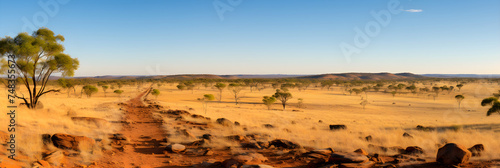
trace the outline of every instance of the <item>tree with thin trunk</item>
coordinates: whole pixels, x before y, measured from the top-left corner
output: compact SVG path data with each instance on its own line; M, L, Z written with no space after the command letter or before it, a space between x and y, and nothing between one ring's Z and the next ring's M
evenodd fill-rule
M102 87L105 97L108 97L106 96L107 90L107 89L110 87L106 85L102 85L101 87Z
M62 87L62 88L67 90L67 96L70 97L70 92L72 88L73 90L76 95L76 91L75 86L72 80L67 79L63 78L59 78L57 81L58 85Z
M234 97L235 103L237 105L238 105L238 101L240 98L240 92L241 92L243 88L241 84L235 83L230 83L228 89L230 90Z
M220 94L219 95L219 102L221 102L222 98L222 92L223 90L226 86L226 84L222 83L217 83L213 86L215 87L219 90Z
M284 111L286 108L287 101L292 98L292 94L286 89L281 89L283 90L277 89L274 95L272 96L274 97L280 101L281 101L283 108Z
M204 98L198 98L198 100L202 102L203 109L206 115L207 112L208 106L208 101L210 101L215 100L215 99L214 95L210 94L206 94L202 97Z
M461 102L465 97L462 95L456 95L455 98L457 100L459 109L460 109L461 103Z
M50 30L46 28L40 28L31 35L27 33L20 33L15 38L7 37L0 39L0 56L7 56L14 59L13 67L18 78L20 78L22 83L27 90L29 96L15 94L15 97L23 100L27 107L31 109L34 109L39 101L40 97L51 92L56 92L60 91L55 89L45 90L50 77L54 73L61 73L61 76L65 77L74 75L74 71L78 68L79 62L76 58L72 58L68 55L63 53L64 47L61 43L66 39L61 35L56 35Z
M455 86L459 89L459 93L461 90L461 89L464 85L461 83Z
M369 102L367 100L363 100L360 104L363 108L364 111L365 107Z
M268 107L268 110L270 110L273 103L274 104L276 102L276 98L271 96L264 96L262 100L264 104Z
M85 85L82 89L85 94L86 94L87 98L90 98L92 95L93 94L98 92L98 88L94 86L90 85Z
M497 97L492 97L484 99L483 99L481 103L482 106L486 106L490 105L491 107L487 112L487 116L489 116L494 113L495 113L495 112L500 114L500 102Z
M154 97L155 95L155 100L157 100L157 98L160 94L160 91L157 89L153 89L151 93Z

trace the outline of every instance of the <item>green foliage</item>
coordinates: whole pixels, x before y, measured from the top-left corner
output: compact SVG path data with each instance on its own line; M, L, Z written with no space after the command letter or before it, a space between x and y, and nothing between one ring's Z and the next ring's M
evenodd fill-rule
M460 89L458 90L461 91L461 89L464 85L461 83L462 84L457 84L456 87Z
M220 83L217 83L213 86L215 87L220 91L219 100L220 103L222 99L222 92L223 90L226 86L226 84L222 83L218 82Z
M151 92L152 95L155 96L156 100L157 98L160 94L160 91L157 89L153 89Z
M180 90L185 90L186 88L186 86L185 85L181 83L182 84L178 84L176 87Z
M121 94L125 91L121 90L114 90L113 93L118 94L121 98Z
M499 98L493 97L489 97L491 98L486 98L482 100L481 104L482 106L486 106L490 105L492 106L487 112L487 116L489 116L494 113L495 113L495 112L500 114L500 103L498 99Z
M275 97L269 96L264 96L262 100L264 104L268 107L268 110L270 110L272 105L273 104L277 101Z
M92 85L85 85L82 89L85 94L86 94L89 99L92 95L93 94L98 92L98 88Z
M45 90L50 77L54 73L60 73L64 77L74 75L74 71L78 68L79 62L76 58L72 58L68 55L63 53L64 49L63 45L61 43L66 39L61 35L56 35L50 30L46 28L40 28L31 35L27 33L19 33L15 38L7 37L0 39L0 56L11 55L15 55L15 70L19 75L21 82L26 88L29 94L29 97L27 97L16 95L17 98L24 101L28 108L35 108L40 97L45 94L51 92L56 92L59 90Z
M273 97L277 99L282 102L283 109L285 110L286 108L286 104L288 100L292 98L292 94L285 89L279 90L281 89L277 89L275 93L272 97Z
M204 100L209 101L215 100L215 96L212 94L205 94L203 98Z

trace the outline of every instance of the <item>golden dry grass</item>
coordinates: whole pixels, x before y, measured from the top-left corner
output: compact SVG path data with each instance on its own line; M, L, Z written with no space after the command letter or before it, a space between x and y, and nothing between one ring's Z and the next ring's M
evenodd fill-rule
M157 100L163 105L175 109L190 110L191 113L200 114L214 119L221 118L226 118L232 121L237 121L250 130L245 132L240 126L232 129L224 129L216 125L216 129L204 131L191 131L196 137L206 133L221 135L243 134L255 132L269 134L273 138L282 138L294 141L306 146L318 148L330 147L340 151L352 151L358 148L363 148L371 152L382 152L367 148L369 144L388 146L420 146L426 151L427 157L432 158L438 150L437 146L447 142L455 142L469 147L475 144L481 143L485 145L486 150L484 155L478 159L496 159L500 158L498 138L500 134L500 115L486 116L487 107L480 106L480 101L500 89L497 84L479 83L465 85L460 93L466 97L463 102L460 111L454 96L460 92L442 93L435 100L427 94L399 94L394 98L389 93L368 93L368 99L369 103L364 110L360 104L362 96L366 101L365 95L344 95L340 86L328 91L312 87L305 91L291 90L293 97L286 111L281 110L281 106L278 101L270 111L261 102L262 96L271 96L275 90L271 88L252 92L247 88L243 89L239 105L235 105L232 95L227 89L223 91L223 98L221 103L214 101L209 103L207 113L202 108L202 103L196 100L206 94L213 94L218 98L218 91L213 88L200 87L192 91L179 91L174 85L167 84L159 88L161 93ZM125 101L138 94L137 87L133 86L125 86L123 95L119 97L108 90L106 98L101 90L91 98L78 98L72 94L68 99L66 92L48 94L41 99L44 105L44 109L38 110L30 110L19 106L17 120L18 124L18 149L34 158L40 157L41 145L40 134L65 133L105 139L107 134L116 132L121 128L99 128L95 126L75 123L71 120L71 116L91 117L101 118L111 121L121 120L123 115L116 103ZM414 129L417 125L450 128L445 130L430 132L418 131ZM327 126L331 124L346 124L349 129L341 131L330 131ZM6 116L1 116L0 121L0 130L6 130L8 123ZM304 99L305 108L296 108L297 98ZM193 140L180 137L171 137L171 142ZM402 137L403 132L409 133L415 137L411 139ZM366 142L363 138L369 135L373 137L373 142ZM0 101L0 108L4 110L8 102ZM276 127L272 129L264 128L262 124L270 124ZM170 132L174 131L167 122L165 129ZM229 143L220 141L213 144L223 146ZM86 155L90 161L99 155ZM439 83L441 85L456 85L453 83ZM3 99L7 100L7 95L3 94Z
M427 94L398 94L394 99L390 93L368 93L369 103L364 110L360 104L361 100L361 95L343 95L341 87L336 87L329 91L318 88L312 88L305 91L291 90L293 97L286 111L282 111L279 102L274 105L272 110L268 110L261 102L263 96L269 96L274 93L274 89L270 88L260 91L250 92L249 88L242 91L243 95L239 105L235 105L229 90L223 90L223 98L221 103L215 101L209 103L206 115L202 108L202 103L196 100L206 94L213 94L218 97L217 89L200 87L193 92L176 90L175 85L160 86L161 94L158 99L162 104L171 108L187 110L193 108L190 112L207 116L214 120L218 118L226 118L232 121L236 121L248 127L253 131L269 134L274 138L282 138L292 140L304 145L319 148L332 147L336 150L345 151L352 151L358 148L363 148L371 152L382 152L367 148L369 144L381 145L386 147L395 146L405 147L414 145L422 147L426 151L427 157L435 157L438 147L446 142L452 142L462 144L468 147L481 143L486 147L485 155L477 159L485 159L500 158L498 138L500 134L500 115L486 116L487 107L480 106L480 101L500 89L497 84L475 83L464 86L460 92L442 93L435 100ZM424 132L415 130L416 125L444 128L434 132ZM329 131L329 124L346 124L348 129L344 131ZM236 128L215 133L220 135L249 133ZM457 94L464 94L465 98L462 103L462 108L458 110L458 103L453 97ZM297 98L304 98L305 108L300 109L296 107ZM415 137L410 140L402 136L405 131ZM273 124L276 128L271 129L263 128L262 124ZM373 137L372 142L366 142L363 138L369 135ZM196 131L192 133L199 136L207 131ZM457 85L454 83L439 83L438 86L447 85ZM324 123L318 123L320 119Z

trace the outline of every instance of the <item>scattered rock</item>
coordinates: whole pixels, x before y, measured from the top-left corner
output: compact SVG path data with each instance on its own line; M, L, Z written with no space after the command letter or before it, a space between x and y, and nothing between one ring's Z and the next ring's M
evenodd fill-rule
M222 167L225 168L238 168L242 165L236 160L234 159L229 159L222 162Z
M92 146L96 143L95 142L93 139L83 136L73 136L73 135L57 133L52 136L51 139L54 145L55 146L62 149L71 149L76 151L80 151L80 147L84 146Z
M325 164L326 162L327 161L323 158L318 158L314 159L309 162L308 161L307 168L316 168L321 166Z
M338 163L360 163L365 162L369 160L367 156L361 154L355 153L346 153L336 152L331 155L329 159L329 162Z
M436 128L430 127L425 127L421 125L419 125L415 128L418 130L423 131L434 131L435 129Z
M424 153L423 149L417 146L410 146L405 149L405 154L413 155L417 155L422 154Z
M402 135L404 136L402 137L413 138L413 136L406 132Z
M323 121L321 120L319 120L318 123L323 123Z
M369 153L362 149L358 149L354 151L356 153L367 156L368 154Z
M56 150L56 151L46 154L42 159L53 165L57 166L62 165L60 164L64 162L65 157L64 153L60 150Z
M348 128L344 125L329 125L330 130L335 130L346 129Z
M235 126L240 126L240 123L236 121L234 123Z
M241 147L244 148L249 148L258 149L262 149L262 147L256 142L247 142L245 143L241 143Z
M472 156L481 156L482 151L484 151L484 147L483 144L477 144L472 147L467 149L472 153Z
M276 139L274 140L269 142L270 147L271 145L275 147L281 148L292 149L300 148L300 145L290 141L282 139Z
M463 163L467 163L471 156L472 155L470 151L465 148L464 146L452 143L449 143L439 149L437 154L436 161L445 164L453 165L457 165Z
M365 140L369 142L373 140L371 139L373 139L371 135L368 136L367 137L366 135Z
M172 145L168 145L166 148L167 151L171 152L178 153L182 152L186 150L186 147L184 145L178 144L170 144Z
M234 141L245 141L246 140L245 136L239 135L230 135L232 136L227 136L226 139Z
M204 134L203 133L202 138L207 140L211 140L213 136L210 134Z
M375 162L371 161L366 161L368 162L358 163L341 163L339 166L339 168L370 168L374 166L375 164Z
M224 118L220 118L216 120L217 123L224 126L228 127L233 125L233 123L229 120Z
M206 156L212 156L213 155L213 151L209 150L206 151L206 153L205 151L203 155Z
M244 165L240 167L242 168L275 168L272 166L260 164L258 165Z
M264 124L263 127L268 128L274 128L274 126L270 124Z
M44 160L37 160L37 161L33 163L33 168L52 168L52 167L49 162L48 162Z
M315 159L318 158L322 158L326 160L327 160L334 151L334 150L330 148L327 148L323 149L318 149L307 152L302 155L305 157L311 158Z

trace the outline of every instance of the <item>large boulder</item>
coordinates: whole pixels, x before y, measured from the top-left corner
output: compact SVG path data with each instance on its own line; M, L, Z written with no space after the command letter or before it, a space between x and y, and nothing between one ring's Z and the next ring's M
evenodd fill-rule
M417 146L410 146L405 149L405 154L413 155L417 155L422 154L424 153L423 149Z
M484 151L484 145L482 144L477 144L472 147L467 149L472 153L472 156L481 156L482 151Z
M93 146L95 143L94 139L83 136L76 136L67 134L57 133L52 136L51 139L55 147L62 149L71 149L76 151L85 150L81 148L89 147Z
M437 154L436 161L444 164L453 165L457 165L463 163L467 163L470 158L472 155L470 151L466 148L464 146L453 143L449 143L439 149Z
M220 118L216 120L217 123L221 125L226 126L228 127L233 125L233 123L229 120L224 118Z
M178 153L182 152L186 150L186 147L184 145L178 144L170 144L172 145L168 145L166 148L167 151L171 152Z
M269 142L270 147L272 144L275 147L280 148L293 149L300 148L300 145L296 143L286 140L282 139L276 139L274 140Z

